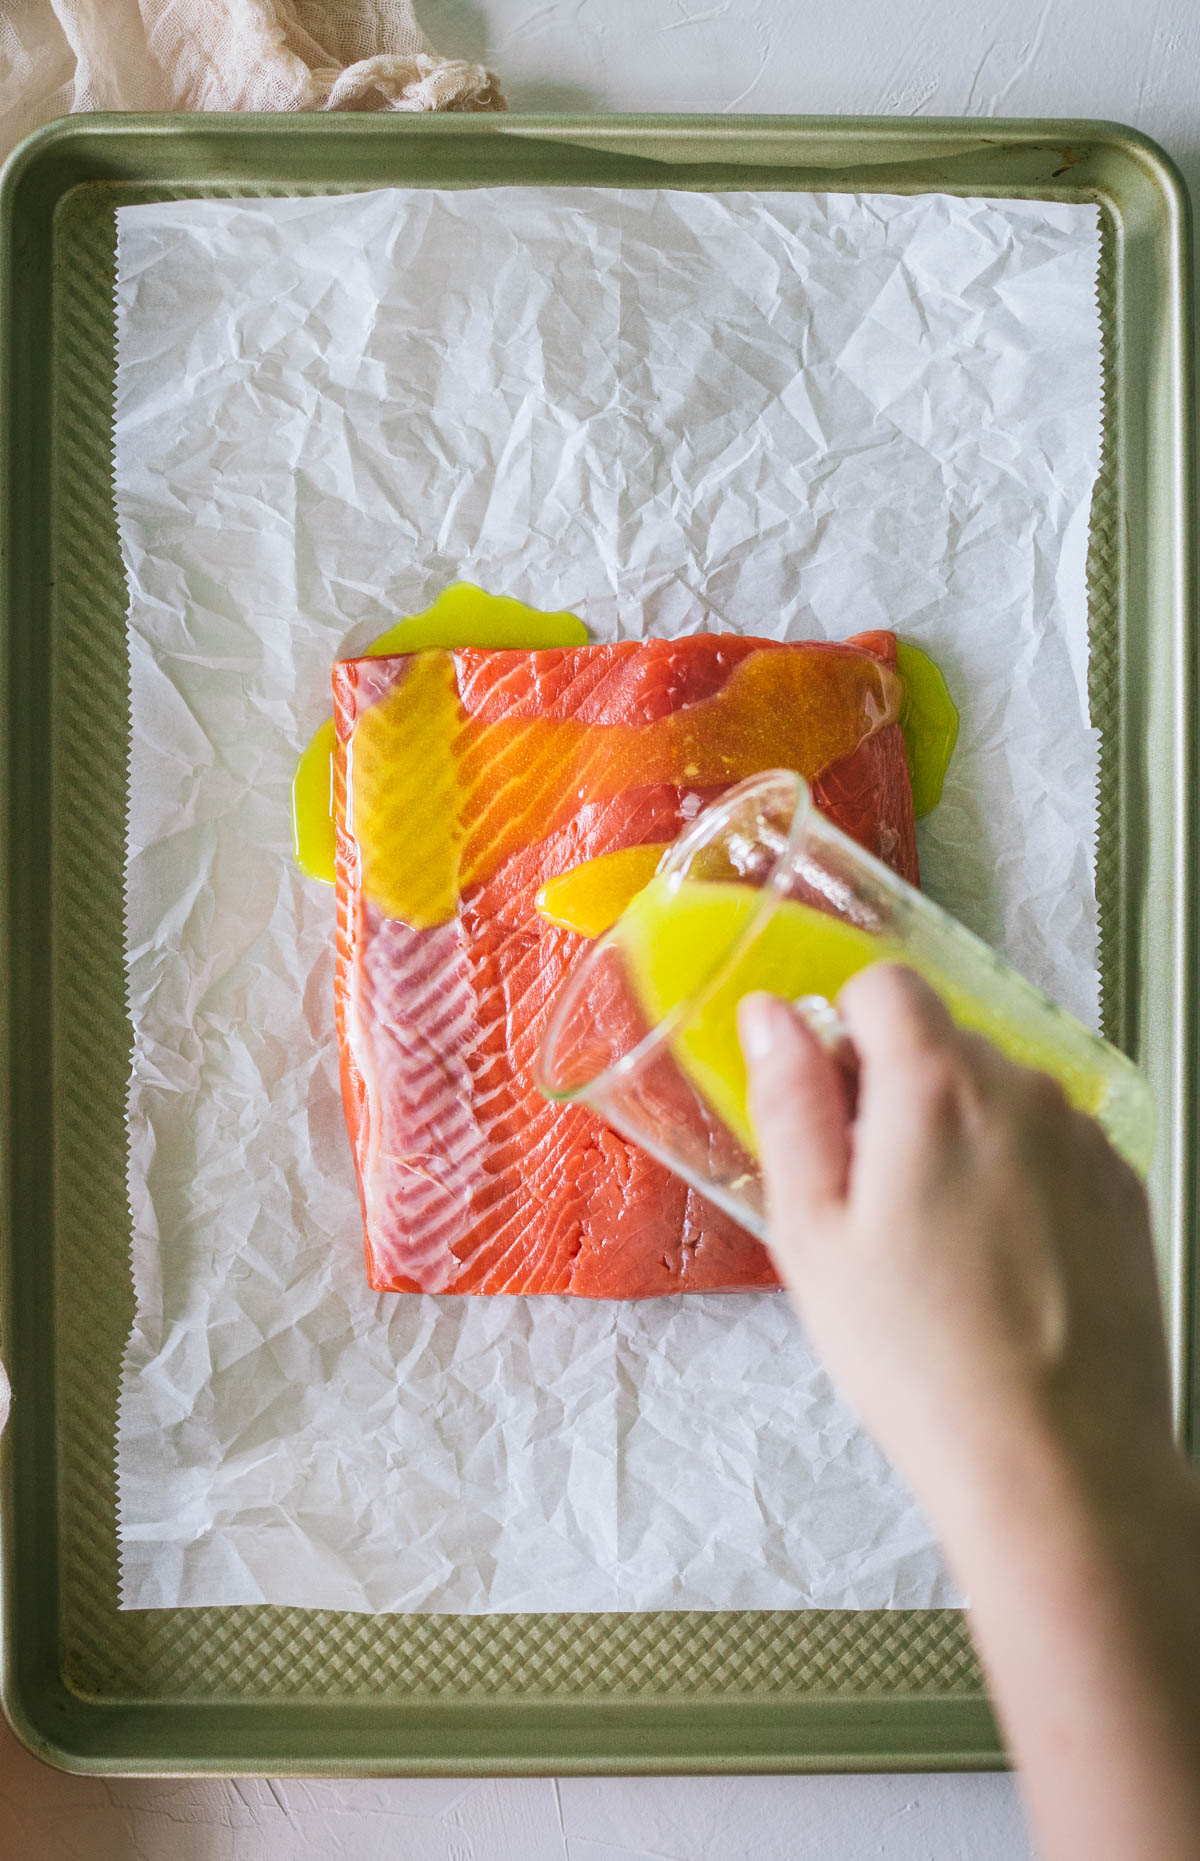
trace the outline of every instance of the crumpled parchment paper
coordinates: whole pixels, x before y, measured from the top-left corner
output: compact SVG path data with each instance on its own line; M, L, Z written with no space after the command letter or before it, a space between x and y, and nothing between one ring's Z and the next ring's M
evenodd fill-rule
M366 1288L351 1163L338 1100L332 1009L332 893L300 877L290 858L289 786L296 754L329 706L329 663L458 578L584 616L595 639L718 628L817 638L890 625L934 651L962 708L962 738L942 806L921 831L926 887L1076 1012L1095 1022L1097 986L1093 861L1096 746L1086 709L1085 550L1101 420L1096 210L1048 203L885 197L505 189L147 205L120 209L115 492L129 586L132 721L126 919L134 1049L128 1108L136 1315L122 1383L118 1455L123 1606L278 1603L381 1612L944 1605L953 1594L923 1516L826 1381L781 1295L708 1296L634 1304L377 1296Z

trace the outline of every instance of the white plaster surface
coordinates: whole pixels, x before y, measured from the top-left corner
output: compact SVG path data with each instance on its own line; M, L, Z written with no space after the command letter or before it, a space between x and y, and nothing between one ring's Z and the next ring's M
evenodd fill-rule
M485 60L502 75L513 109L1099 117L1131 123L1161 141L1195 189L1200 179L1200 9L1190 0L742 0L419 0L419 15L433 41L448 53ZM0 1861L398 1861L759 1861L1019 1861L1030 1852L1010 1779L992 1776L420 1782L112 1782L59 1778L36 1764L0 1733Z

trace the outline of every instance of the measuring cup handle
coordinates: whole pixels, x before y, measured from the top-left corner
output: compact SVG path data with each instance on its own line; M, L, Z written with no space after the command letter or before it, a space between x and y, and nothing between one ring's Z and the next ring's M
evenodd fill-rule
M837 1058L843 1058L845 1049L851 1045L849 1029L833 1004L825 996L810 994L793 998L791 1005L822 1044Z

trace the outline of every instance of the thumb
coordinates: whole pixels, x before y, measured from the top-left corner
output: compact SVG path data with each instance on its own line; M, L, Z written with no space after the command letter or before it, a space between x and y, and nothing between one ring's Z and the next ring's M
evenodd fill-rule
M738 1028L749 1077L749 1110L764 1171L774 1239L785 1238L806 1226L804 1218L840 1204L845 1194L850 1161L850 1107L845 1077L833 1057L790 1005L777 997L755 992L739 1003Z

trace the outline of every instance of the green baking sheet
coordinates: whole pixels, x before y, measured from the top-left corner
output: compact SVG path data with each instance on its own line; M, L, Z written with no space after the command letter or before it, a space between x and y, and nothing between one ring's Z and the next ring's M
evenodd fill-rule
M113 1460L117 1373L131 1315L123 1110L129 1055L122 952L123 789L127 728L123 582L110 494L115 208L146 199L505 183L963 193L1098 201L1104 225L1105 451L1089 554L1093 703L1103 733L1099 877L1105 1027L1150 1070L1164 1126L1153 1182L1180 1424L1187 1425L1196 1011L1193 938L1195 750L1186 201L1170 163L1134 132L1105 124L729 118L80 118L39 131L9 163L0 212L4 690L5 1021L3 1342L16 1396L3 1444L4 1704L23 1739L49 1760L83 1771L392 1773L980 1767L1001 1758L961 1617L952 1611L371 1617L275 1607L118 1612Z

